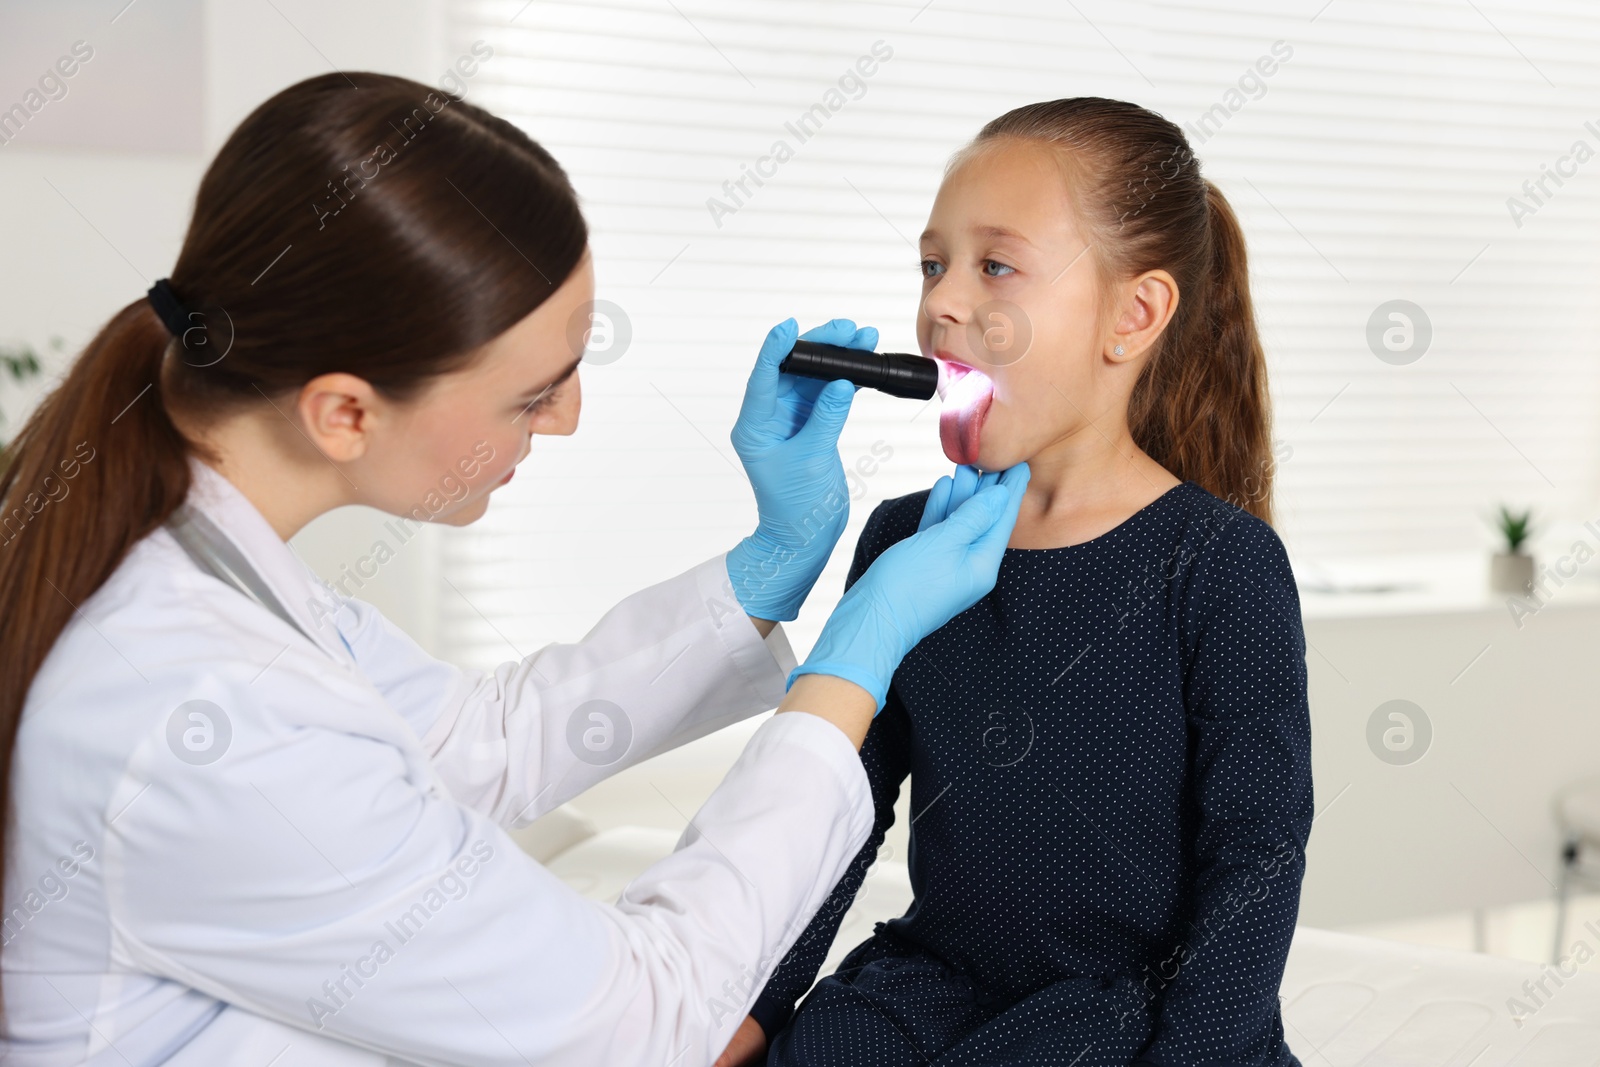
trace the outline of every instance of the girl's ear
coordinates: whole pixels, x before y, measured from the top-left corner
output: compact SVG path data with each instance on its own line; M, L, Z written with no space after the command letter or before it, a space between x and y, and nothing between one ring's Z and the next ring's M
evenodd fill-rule
M1153 270L1131 281L1122 289L1123 307L1112 333L1106 344L1105 358L1115 363L1126 363L1138 359L1150 349L1170 321L1177 308L1179 297L1178 288L1171 274L1164 270Z

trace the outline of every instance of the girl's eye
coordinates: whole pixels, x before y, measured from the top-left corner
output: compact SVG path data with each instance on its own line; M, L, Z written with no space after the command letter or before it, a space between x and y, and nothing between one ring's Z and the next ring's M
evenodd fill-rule
M983 263L984 272L991 277L1000 277L1010 273L1014 273L1014 268L987 258ZM934 260L925 259L919 262L919 271L925 279L935 277L944 270L944 265ZM990 269L998 267L998 271Z

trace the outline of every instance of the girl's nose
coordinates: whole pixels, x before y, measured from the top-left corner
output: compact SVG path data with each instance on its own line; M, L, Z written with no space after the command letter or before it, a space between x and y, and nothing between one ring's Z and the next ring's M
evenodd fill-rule
M972 303L960 290L960 286L952 280L947 271L923 296L922 312L931 321L951 325L960 325L970 315Z

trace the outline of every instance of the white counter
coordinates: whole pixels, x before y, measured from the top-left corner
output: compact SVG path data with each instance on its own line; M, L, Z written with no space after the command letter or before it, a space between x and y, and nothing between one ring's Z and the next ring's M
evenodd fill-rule
M1552 895L1559 854L1550 798L1559 784L1600 775L1600 560L1566 569L1576 575L1514 616L1505 597L1487 591L1487 557L1437 554L1411 559L1315 566L1296 561L1307 640L1316 807L1300 921L1318 926L1338 926L1515 902ZM1431 741L1414 763L1386 763L1368 742L1368 722L1379 705L1398 699L1416 703L1431 725ZM1330 583L1367 591L1329 592Z

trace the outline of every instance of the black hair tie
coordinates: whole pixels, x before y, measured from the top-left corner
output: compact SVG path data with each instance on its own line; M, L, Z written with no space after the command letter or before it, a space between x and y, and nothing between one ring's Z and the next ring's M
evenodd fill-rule
M148 291L148 298L153 308L174 337L181 338L193 325L189 312L174 293L167 278L162 278L154 283Z

